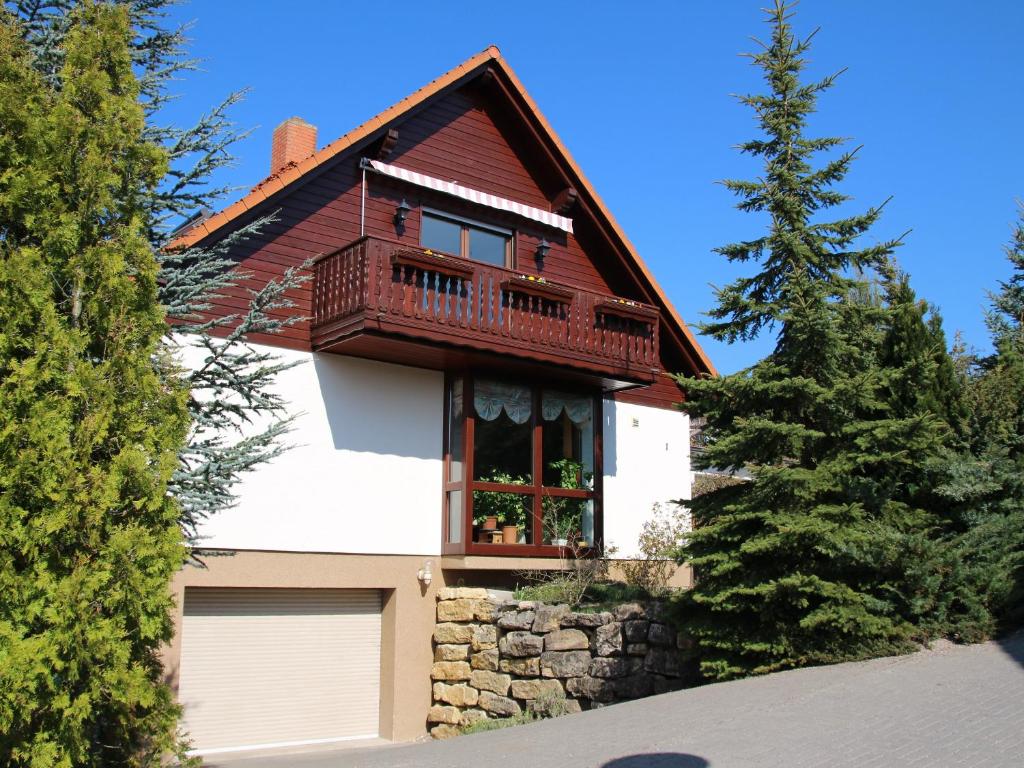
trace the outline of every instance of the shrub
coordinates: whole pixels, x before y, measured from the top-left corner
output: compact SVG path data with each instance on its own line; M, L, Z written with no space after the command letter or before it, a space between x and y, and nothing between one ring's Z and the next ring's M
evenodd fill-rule
M560 569L552 571L524 571L517 574L531 584L517 590L517 596L522 599L553 603L563 603L576 608L584 599L589 589L596 583L608 579L608 557L615 552L613 548L602 549L599 545L589 551L575 542L570 542L567 547L562 548L560 558Z
M529 703L527 711L532 713L542 719L548 719L562 716L570 713L567 700L563 691L549 691L545 690L540 692L537 698Z
M526 709L518 714L508 717L482 719L461 727L463 734L469 734L496 730L526 724L540 720L558 717L571 713L564 692L544 691L537 698L529 703Z
M729 486L736 485L747 481L742 478L736 477L731 475L705 472L697 472L694 478L691 495L695 498Z
M685 542L685 537L691 528L689 512L683 507L675 503L669 508L655 503L650 519L644 522L638 541L639 558L622 562L623 576L627 584L644 590L652 595L665 591L675 567L674 555Z
M539 720L538 716L529 710L527 710L509 717L480 719L461 727L461 731L465 735L502 729L504 728L522 725Z

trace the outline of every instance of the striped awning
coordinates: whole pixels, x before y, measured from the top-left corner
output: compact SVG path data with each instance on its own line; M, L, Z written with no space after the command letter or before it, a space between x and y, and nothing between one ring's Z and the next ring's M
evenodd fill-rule
M454 181L446 181L375 160L370 160L369 164L373 170L385 175L482 205L514 214L567 232L572 233L572 220L557 214L463 186Z

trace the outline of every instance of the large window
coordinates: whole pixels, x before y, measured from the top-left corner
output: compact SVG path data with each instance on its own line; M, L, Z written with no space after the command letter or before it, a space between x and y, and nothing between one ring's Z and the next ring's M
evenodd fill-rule
M447 391L446 460L446 547L447 551L496 552L502 547L514 554L542 553L580 541L592 546L599 535L598 461L598 399L592 394L528 385L490 378L461 376L450 378Z
M422 214L420 236L420 243L425 248L502 267L512 267L512 235L510 231L488 226L457 217L443 215L425 209Z

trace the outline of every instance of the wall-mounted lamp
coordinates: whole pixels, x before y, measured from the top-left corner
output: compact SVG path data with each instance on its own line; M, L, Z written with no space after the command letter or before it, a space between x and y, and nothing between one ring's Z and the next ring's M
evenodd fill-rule
M543 263L550 250L550 245L546 239L542 239L538 245L535 252L535 256L538 266L543 266Z
M423 566L417 573L417 579L425 586L429 586L432 580L432 560L424 560Z
M409 213L412 209L405 199L403 198L396 208L394 219L395 226L399 229L403 229Z

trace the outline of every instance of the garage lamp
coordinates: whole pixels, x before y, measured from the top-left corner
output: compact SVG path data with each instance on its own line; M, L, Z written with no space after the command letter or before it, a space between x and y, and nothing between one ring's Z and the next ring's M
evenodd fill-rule
M417 576L418 580L428 587L432 580L432 560L427 559L423 564L423 567L418 571Z

